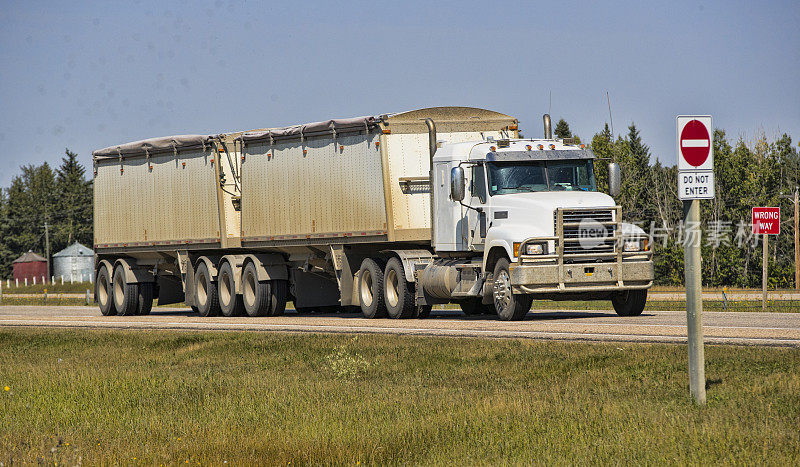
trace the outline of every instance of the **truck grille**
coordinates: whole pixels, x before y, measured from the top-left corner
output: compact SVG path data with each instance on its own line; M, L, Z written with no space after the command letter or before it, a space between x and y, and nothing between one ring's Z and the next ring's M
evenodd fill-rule
M562 221L563 219L562 233L564 240L564 257L566 262L572 256L581 255L580 261L592 261L606 259L613 262L614 258L607 255L616 251L616 230L619 225L615 223L614 208L607 209L562 209ZM604 256L593 259L584 255L605 254ZM554 214L554 223L558 218L557 210Z

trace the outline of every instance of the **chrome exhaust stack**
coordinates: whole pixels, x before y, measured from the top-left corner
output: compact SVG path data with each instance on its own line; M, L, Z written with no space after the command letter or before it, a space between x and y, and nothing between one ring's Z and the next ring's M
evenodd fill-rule
M544 139L552 139L552 129L550 115L548 114L544 114L543 116L544 132Z

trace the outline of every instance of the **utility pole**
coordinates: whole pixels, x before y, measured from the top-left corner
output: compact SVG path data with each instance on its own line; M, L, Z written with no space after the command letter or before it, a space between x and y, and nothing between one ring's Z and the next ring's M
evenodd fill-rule
M48 224L46 220L44 225L45 229L46 251L46 255L47 273L46 277L50 277L50 254L49 233Z
M800 209L800 196L799 189L796 185L793 195L783 195L779 198L788 199L794 204L794 248L795 290L800 290Z

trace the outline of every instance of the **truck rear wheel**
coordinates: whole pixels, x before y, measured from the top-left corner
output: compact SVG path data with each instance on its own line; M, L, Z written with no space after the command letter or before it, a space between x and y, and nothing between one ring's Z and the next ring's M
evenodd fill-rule
M229 317L240 316L244 314L244 308L241 297L235 293L235 281L233 271L230 263L226 262L219 268L217 286L219 303L222 315Z
M212 279L205 262L201 262L194 274L195 282L195 306L191 308L197 311L203 317L216 316L220 314L220 309L218 297L217 285Z
M532 301L531 297L527 295L523 295L513 294L511 288L509 265L509 260L505 258L501 258L497 262L494 269L493 298L496 311L500 320L508 321L524 319L530 309Z
M252 317L266 316L270 314L272 290L270 281L259 281L256 268L254 263L249 262L244 269L242 280L242 299L246 313Z
M647 298L647 289L643 290L632 290L616 293L612 297L612 303L616 313L620 316L636 316L641 315L645 307Z
M112 297L113 294L111 284L111 273L104 264L99 269L95 283L96 289L95 294L102 316L109 316L117 314Z
M362 312L365 317L370 319L375 318L385 317L387 313L384 300L383 287L384 276L383 263L377 259L367 258L363 260L359 273L359 279L358 283L359 293L359 302Z
M271 293L270 306L270 316L276 316L283 315L285 311L287 300L288 302L288 281L284 280L272 280L270 288Z
M385 304L389 317L396 319L403 319L410 318L414 315L415 309L415 299L409 283L406 279L404 269L401 261L395 257L388 261L385 269L383 285Z
M136 315L138 311L138 284L128 284L125 280L125 272L123 266L119 265L115 268L112 284L113 296L114 305L119 315L126 316Z
M153 297L154 293L153 283L140 283L138 286L138 296L137 303L138 301L137 314L140 315L149 315L151 311L153 303Z

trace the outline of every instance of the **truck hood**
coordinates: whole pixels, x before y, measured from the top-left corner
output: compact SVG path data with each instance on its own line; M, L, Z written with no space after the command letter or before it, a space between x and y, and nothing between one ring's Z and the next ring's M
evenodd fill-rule
M616 205L613 199L606 194L597 192L571 191L552 192L522 193L495 196L491 198L492 226L504 229L510 228L515 231L520 230L513 237L548 236L554 235L553 213L556 208L595 207L612 207ZM507 211L506 217L496 215L498 211Z

